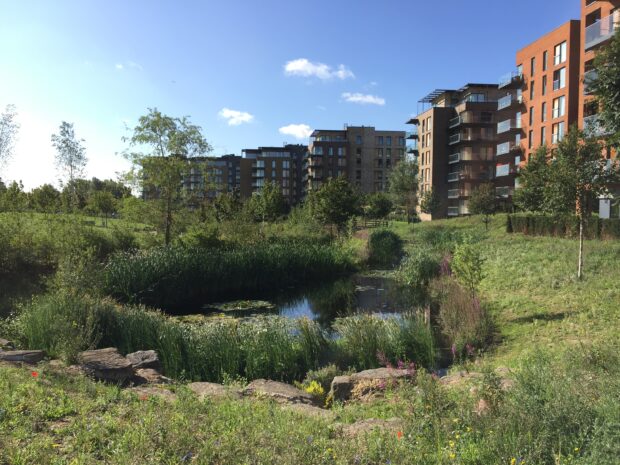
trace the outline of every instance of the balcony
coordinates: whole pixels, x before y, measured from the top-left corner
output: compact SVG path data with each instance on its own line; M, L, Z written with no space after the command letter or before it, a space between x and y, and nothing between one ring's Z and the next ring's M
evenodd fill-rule
M523 102L522 96L517 96L517 97L510 94L503 97L498 100L498 111L501 110L509 108L514 105L521 105Z
M417 118L410 118L405 124L419 125L419 119Z
M460 212L460 211L459 207L448 207L448 209L447 213L449 217L452 217L459 216Z
M448 182L455 182L460 180L460 177L461 173L459 172L448 173Z
M612 38L616 29L618 28L618 15L610 15L591 25L585 29L585 49L586 51Z
M590 88L593 82L597 80L598 76L598 75L597 71L593 69L585 73L584 76L583 82L584 86L584 95L591 95L592 93L591 89Z
M461 140L461 134L454 134L449 137L449 145L453 145L459 143Z
M504 143L500 144L497 145L496 154L496 156L499 156L508 154L514 151L517 151L521 149L521 147L519 143L509 141Z
M455 153L448 156L448 163L450 164L459 163L457 162L461 161L461 154L459 153Z
M417 129L416 131L411 131L406 133L406 139L409 140L418 140L419 138Z
M451 199L459 198L460 196L460 189L450 189L452 190L448 190L448 198Z
M503 88L518 87L522 84L523 80L523 73L517 70L500 77L498 88Z
M591 115L593 116L584 117L584 122L583 129L586 134L590 136L597 137L601 137L609 134L609 130L608 132L601 123L598 115Z
M498 123L497 128L497 133L500 134L505 133L512 130L520 130L521 128L521 120L519 119L509 119Z
M449 120L449 128L453 128L459 126L461 123L462 125L462 120L461 116L458 116Z
M496 197L499 198L509 198L512 194L512 188L510 187L496 187Z

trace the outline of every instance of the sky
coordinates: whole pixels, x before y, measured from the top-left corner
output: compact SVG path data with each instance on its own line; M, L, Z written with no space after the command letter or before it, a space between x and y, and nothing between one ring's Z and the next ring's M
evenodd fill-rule
M445 0L441 2L414 0L260 0L0 0L0 112L9 104L16 105L21 127L12 162L0 172L2 180L22 180L27 190L45 183L59 184L50 138L64 120L75 124L76 135L84 140L88 160L86 177L114 178L129 167L121 153L128 148L121 138L130 134L139 117L155 107L169 116L189 116L192 123L201 126L215 156L230 153L241 155L242 149L293 143L307 143L311 129L340 129L344 124L373 126L385 130L405 130L405 121L418 111L418 100L436 88L458 88L469 82L490 83L514 69L516 51L570 19L579 19L580 0Z

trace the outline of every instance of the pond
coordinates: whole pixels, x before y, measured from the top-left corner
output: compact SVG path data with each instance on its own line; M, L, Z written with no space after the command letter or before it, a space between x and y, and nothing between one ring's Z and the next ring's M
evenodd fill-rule
M206 305L200 310L199 315L212 316L249 317L270 314L291 318L307 317L318 322L325 327L329 327L336 318L360 314L376 314L380 315L397 314L416 308L418 302L412 295L392 278L380 273L354 275L326 283L309 286L303 289L290 289L271 296L260 296L261 300L251 300L219 303ZM181 318L190 319L198 312L194 311Z

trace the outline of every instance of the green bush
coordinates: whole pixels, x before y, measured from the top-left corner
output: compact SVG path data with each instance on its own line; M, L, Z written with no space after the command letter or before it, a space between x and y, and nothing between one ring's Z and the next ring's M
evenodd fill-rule
M440 271L439 260L432 254L426 250L421 248L417 248L403 260L397 272L396 276L399 281L413 290L417 295L424 296L428 285L432 278L436 277Z
M393 265L399 261L403 253L403 242L399 235L389 230L380 229L373 231L370 235L368 242L368 260L370 264L381 266L389 266Z
M145 251L118 254L112 257L106 267L104 288L106 293L125 302L143 304L171 311L201 306L206 303L233 297L238 299L321 279L328 279L353 270L353 265L345 251L333 245L314 244L303 241L279 241L226 248L192 248L180 246L158 247Z

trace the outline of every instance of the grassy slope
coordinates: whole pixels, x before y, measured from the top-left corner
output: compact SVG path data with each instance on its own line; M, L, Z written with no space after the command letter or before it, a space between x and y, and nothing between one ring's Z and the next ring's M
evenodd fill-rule
M416 240L416 231L424 229L446 227L483 237L482 246L486 258L485 277L481 285L482 296L495 316L501 336L501 343L493 349L488 360L494 364L514 365L522 355L534 348L558 349L567 344L588 343L617 333L620 326L620 287L617 282L620 271L620 241L585 241L585 279L579 283L576 279L578 244L576 240L546 237L535 237L505 233L505 215L498 215L492 220L487 233L479 217L439 221L411 226L400 222L392 227L408 241L408 247L425 246Z

